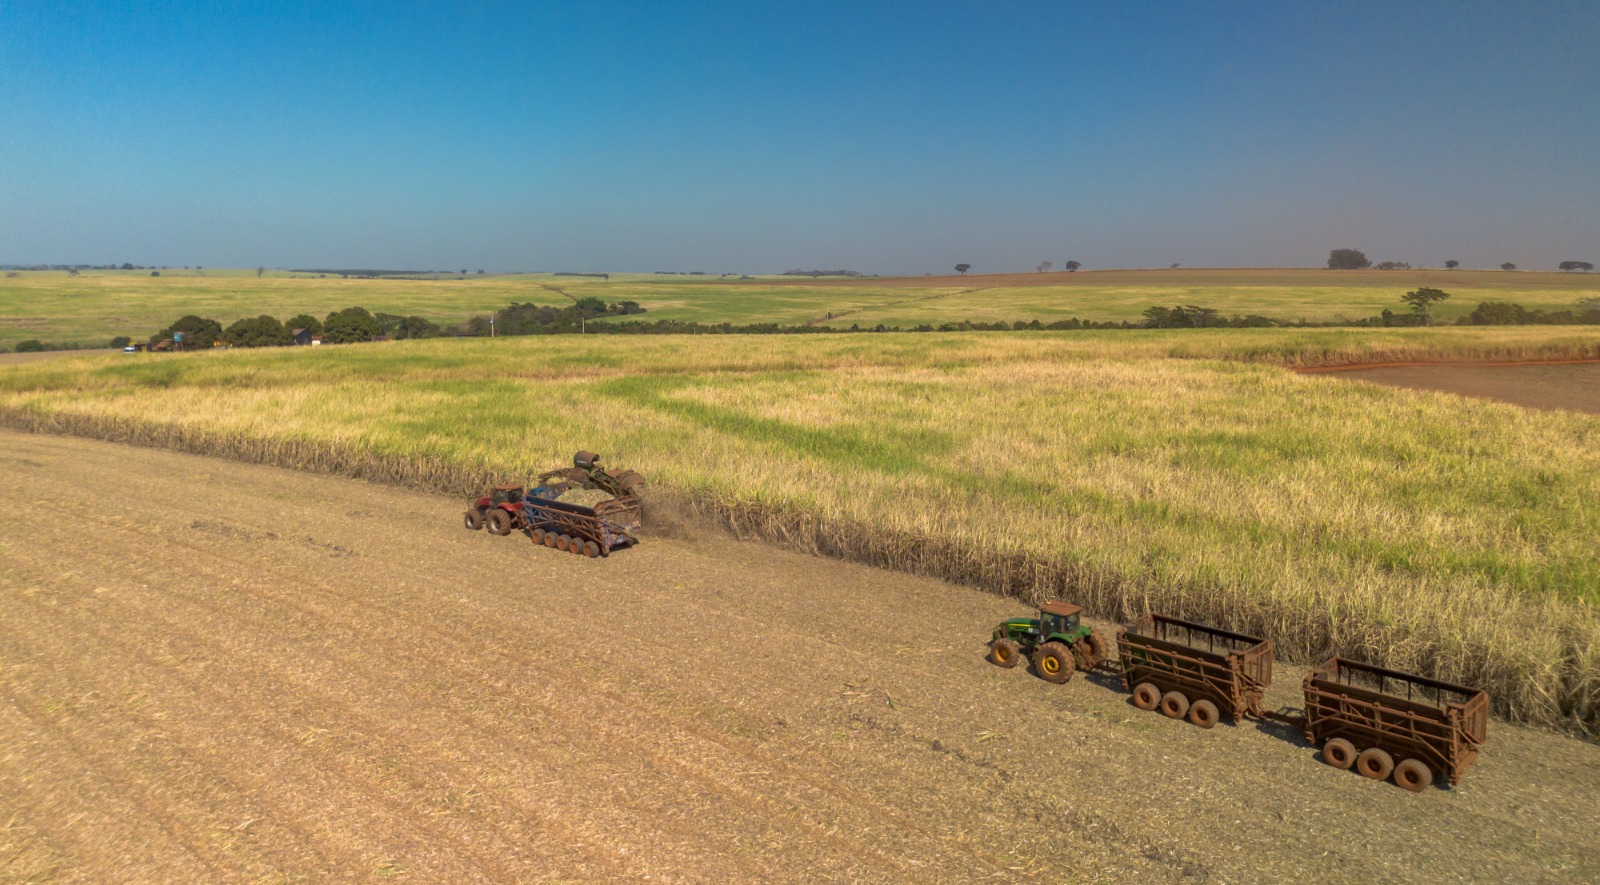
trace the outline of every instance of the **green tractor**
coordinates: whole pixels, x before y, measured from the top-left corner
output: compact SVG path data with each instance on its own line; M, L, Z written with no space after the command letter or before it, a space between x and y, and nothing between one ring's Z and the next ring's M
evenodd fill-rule
M1070 680L1075 669L1093 670L1107 659L1107 646L1102 633L1081 623L1082 606L1059 601L1041 604L1038 618L1017 618L1006 620L996 627L989 648L988 660L1002 668L1013 668L1025 655L1030 656L1039 677L1059 685Z

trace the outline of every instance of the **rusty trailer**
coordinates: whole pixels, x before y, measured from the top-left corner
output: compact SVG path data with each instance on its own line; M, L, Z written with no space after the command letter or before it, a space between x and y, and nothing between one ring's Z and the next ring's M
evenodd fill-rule
M1272 641L1152 613L1148 613L1117 631L1117 642L1125 688L1132 692L1134 704L1144 710L1159 710L1171 718L1186 718L1202 728L1212 728L1223 713L1237 721L1245 715L1261 716L1263 697L1272 682L1274 649Z
M643 505L636 496L630 495L598 503L593 508L536 496L524 498L523 512L526 517L528 532L534 543L591 557L608 556L614 551L637 544L636 533L643 520Z
M1354 768L1364 776L1377 780L1390 779L1411 792L1421 792L1442 772L1454 786L1474 761L1486 737L1489 700L1485 691L1335 657L1308 672L1304 680L1306 740L1320 747L1323 760L1340 769Z

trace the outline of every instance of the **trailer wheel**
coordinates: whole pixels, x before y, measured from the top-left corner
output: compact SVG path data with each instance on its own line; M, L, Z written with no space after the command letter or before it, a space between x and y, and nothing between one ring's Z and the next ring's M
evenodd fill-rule
M484 524L483 515L482 511L475 508L466 511L464 515L464 522L465 528L471 531L476 531L482 529Z
M563 533L557 535L554 546L556 550L564 552L567 550L570 537Z
M530 535L535 544L543 545L546 533L543 528L535 528Z
M1056 684L1064 684L1072 678L1074 667L1072 655L1068 648L1059 642L1047 642L1042 645L1034 656L1034 664L1039 676L1049 682Z
M592 540L584 541L583 550L584 555L589 558L597 558L600 552L599 545Z
M1160 689L1152 683L1144 682L1136 686L1133 692L1133 704L1141 710L1151 711L1155 710L1161 702L1162 695Z
M507 536L511 530L511 517L503 510L496 508L489 512L486 522L488 530L493 534L500 536Z
M1209 729L1215 726L1219 719L1219 712L1216 706L1212 701L1203 699L1193 703L1188 710L1188 718L1191 723L1203 729Z
M1423 791L1426 787L1432 784L1434 777L1432 770L1426 763L1414 758L1408 758L1398 764L1393 773L1394 782L1403 789L1415 793Z
M1356 770L1365 777L1376 780L1384 780L1389 777L1395 766L1393 759L1387 751L1374 747L1362 751L1356 761Z
M1343 770L1347 770L1354 764L1357 754L1355 747L1350 741L1342 738L1334 738L1326 743L1321 751L1321 755L1324 762L1332 767Z
M1021 656L1018 644L1009 638L1001 638L991 642L987 657L990 662L1002 668L1009 669L1015 667L1019 661Z
M1160 707L1162 713L1170 718L1181 719L1187 714L1190 708L1189 699L1179 691L1170 691L1162 696Z
M549 548L555 548L559 535L557 532L550 530L546 530L543 541L544 545Z

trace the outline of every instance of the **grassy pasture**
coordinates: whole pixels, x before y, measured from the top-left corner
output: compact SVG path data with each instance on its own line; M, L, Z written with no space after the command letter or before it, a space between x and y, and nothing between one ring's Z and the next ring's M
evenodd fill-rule
M1562 273L1458 271L1335 272L1307 269L1105 271L987 276L832 280L615 275L609 280L537 274L413 280L316 278L270 271L260 279L247 270L179 270L152 277L145 271L87 271L75 278L60 272L23 272L0 279L0 346L10 347L27 338L98 345L119 334L143 339L185 313L198 313L225 323L265 313L284 319L303 312L319 316L353 305L452 324L518 302L561 305L566 300L552 286L578 296L593 294L608 301L636 300L650 310L643 318L703 322L911 326L949 322L1081 319L1137 321L1146 307L1196 303L1230 314L1259 314L1284 321L1360 318L1388 309L1404 313L1401 294L1422 284L1444 288L1455 296L1436 310L1447 320L1468 313L1480 300L1498 299L1546 310L1570 308L1580 299L1600 296L1600 276Z
M1375 359L1600 356L1600 340L1582 330L1496 329L870 335L829 338L748 337L554 338L416 342L282 351L86 357L13 366L0 372L0 417L14 425L98 435L463 492L493 476L521 476L590 447L653 478L659 495L705 511L743 531L793 545L1032 598L1068 595L1106 616L1126 616L1147 605L1275 637L1286 655L1303 659L1334 652L1489 687L1502 714L1600 729L1600 557L1600 418L1294 375L1280 368Z

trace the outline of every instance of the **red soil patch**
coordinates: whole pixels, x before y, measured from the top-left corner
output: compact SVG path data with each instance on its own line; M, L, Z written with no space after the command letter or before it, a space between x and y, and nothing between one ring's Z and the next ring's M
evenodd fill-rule
M1337 372L1339 377L1413 389L1431 390L1500 401L1535 409L1561 409L1600 414L1600 359L1538 362L1466 363L1393 363L1299 370L1305 373Z

